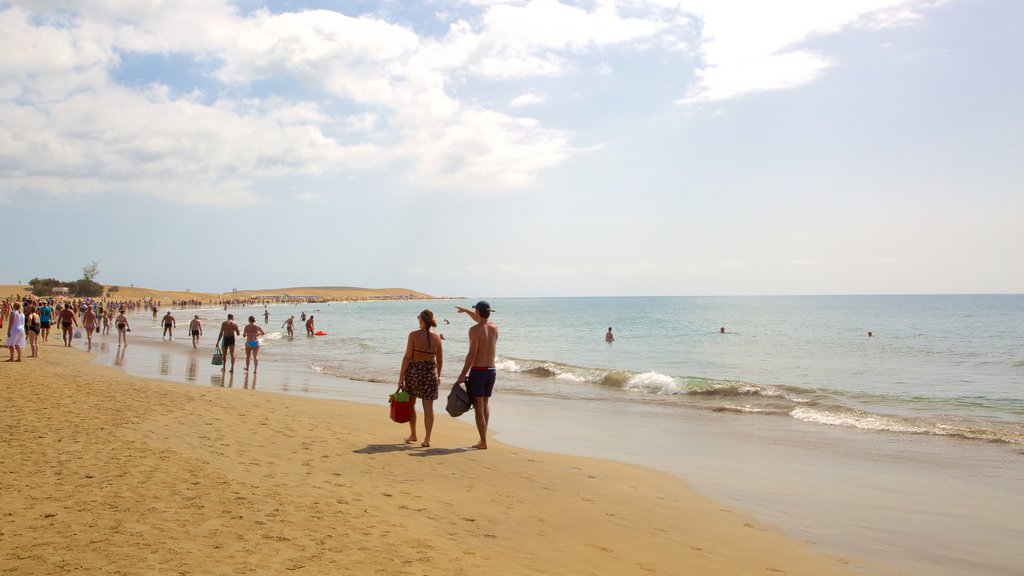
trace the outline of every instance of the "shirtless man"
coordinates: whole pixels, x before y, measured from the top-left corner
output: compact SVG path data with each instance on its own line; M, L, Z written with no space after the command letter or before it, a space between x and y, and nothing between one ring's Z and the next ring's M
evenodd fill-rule
M198 344L199 338L202 334L202 328L201 323L199 319L199 315L197 313L190 322L189 328L190 334L192 338L194 350L198 350Z
M173 329L176 325L176 321L169 310L162 319L163 329L164 327L162 338L167 337L171 340L173 339Z
M269 312L265 307L264 316L264 324L267 324L269 321Z
M307 332L307 336L314 336L314 316L310 315L305 325Z
M248 373L251 356L254 364L253 374L255 375L258 369L258 353L260 345L258 337L266 334L256 323L255 316L248 316L248 325L244 328L243 333L246 339L245 346L246 358L245 371Z
M63 310L61 310L58 317L61 327L64 346L71 347L73 338L72 325L78 326L76 314L75 314L70 303L65 303Z
M612 333L612 327L609 327L607 332L605 336L605 341L609 343L611 343L615 341L615 339Z
M282 327L287 329L287 334L290 339L294 338L294 322L295 318L293 314L283 323Z
M472 402L480 440L473 448L480 449L487 449L486 433L489 421L489 401L496 378L495 360L498 335L498 327L489 321L489 316L492 311L489 302L479 301L472 310L456 306L458 313L465 313L477 323L469 329L469 348L465 362L456 383L466 383L467 392Z
M234 322L233 314L228 314L227 319L222 325L217 340L216 346L221 348L224 353L230 352L231 368L229 373L233 373L235 358L235 337L241 333L237 323ZM222 371L228 368L226 360L223 365ZM223 339L223 346L220 345Z

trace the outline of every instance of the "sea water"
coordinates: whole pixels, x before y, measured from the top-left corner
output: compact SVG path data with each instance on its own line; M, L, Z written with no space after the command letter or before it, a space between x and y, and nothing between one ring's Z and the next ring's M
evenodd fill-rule
M1024 468L1024 295L974 295L962 296L691 297L599 298L489 298L500 330L498 372L492 420L498 439L531 447L626 461L681 475L701 491L738 506L827 551L872 557L923 573L1016 574L1022 564L1016 545L1024 535L1024 498L1020 490ZM380 403L395 386L408 333L417 327L416 315L425 307L433 310L444 338L444 388L451 384L464 362L470 320L454 307L472 305L471 300L328 303L269 307L270 323L263 324L263 307L230 310L241 325L251 313L264 328L259 389ZM179 340L162 343L158 323L147 316L133 319L133 349L116 354L105 340L100 355L136 373L211 385L251 385L248 375L223 379L207 357L225 310L199 310L205 332L202 353L192 353L184 328L194 311L178 311ZM326 336L307 337L299 316L313 314L316 329ZM295 314L296 338L287 338L281 324ZM604 342L610 326L616 341ZM239 347L239 373L245 352Z
M682 409L729 411L757 418L787 417L820 424L912 434L933 434L1024 445L1024 296L826 296L820 297L618 298L495 299L492 320L500 326L498 369L501 392L595 401L668 402ZM422 308L433 308L445 338L446 378L454 379L465 358L469 320L454 308L467 302L440 301L332 304L308 307L318 329L329 333L310 342L283 342L277 324L265 353L268 360L277 362L278 345L289 347L284 361L329 374L369 382L396 382L407 333L416 328L416 316ZM608 345L603 337L610 326L616 341Z

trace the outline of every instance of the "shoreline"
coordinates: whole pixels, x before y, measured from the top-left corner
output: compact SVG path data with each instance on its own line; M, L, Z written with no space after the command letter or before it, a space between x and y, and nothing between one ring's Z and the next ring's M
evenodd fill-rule
M388 573L462 574L486 569L509 574L585 573L600 574L664 573L753 574L772 569L798 574L850 574L850 560L825 556L737 511L696 494L677 478L615 462L537 452L495 443L487 452L451 447L416 449L390 441L401 431L384 417L385 409L344 402L221 388L189 386L136 377L91 362L91 355L81 350L63 350L52 342L43 346L42 359L0 370L5 438L2 459L10 469L2 478L4 568L41 574L70 569L87 572L174 570L184 573L251 573L289 571L364 573L385 566ZM444 426L445 445L468 446L474 437L470 426Z
M706 497L741 511L822 553L863 559L899 568L901 574L963 574L1016 575L1015 542L1024 535L1012 512L1024 503L1017 490L1021 461L1007 461L1005 447L935 438L856 431L780 419L697 412L681 414L667 406L579 401L569 402L502 393L501 408L492 420L493 435L501 442L533 450L614 461L673 476ZM185 342L170 343L159 341L160 327L138 323L130 353L116 356L113 347L103 344L95 351L95 364L112 364L137 377L204 386L250 388L258 383L240 371L226 383L209 363L209 350L192 351ZM258 390L313 398L352 401L379 407L390 390L386 384L352 380L305 369L280 357L292 344L272 340L261 365ZM442 423L434 437L442 437L448 425ZM441 412L442 422L454 422Z

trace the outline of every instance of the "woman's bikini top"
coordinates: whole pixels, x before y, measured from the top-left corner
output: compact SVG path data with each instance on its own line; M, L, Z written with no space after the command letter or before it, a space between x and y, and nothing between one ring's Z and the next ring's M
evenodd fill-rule
M427 354L432 356L436 354L436 351L432 350L420 350L416 349L414 344L413 353ZM426 331L428 340L428 349L431 340L430 335L429 328L423 329Z

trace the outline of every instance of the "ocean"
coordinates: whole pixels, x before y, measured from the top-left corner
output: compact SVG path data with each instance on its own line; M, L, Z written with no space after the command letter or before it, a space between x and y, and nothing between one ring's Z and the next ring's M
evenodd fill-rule
M498 368L503 393L599 401L667 402L680 408L732 412L758 417L788 417L824 425L1024 444L1024 296L824 296L820 297L595 298L502 299L491 319L501 327ZM287 360L327 374L368 382L396 382L406 333L417 326L415 316L423 308L433 308L440 321L438 331L445 335L446 372L454 378L465 356L468 319L454 310L457 301L331 304L309 309L318 327L329 334L310 343L289 347ZM274 363L281 334L276 322L265 355ZM616 342L607 345L603 335L611 326Z
M679 475L702 492L739 507L828 552L863 556L929 574L1017 574L1021 561L1015 545L1024 535L1024 497L1019 489L1024 472L1024 295L946 295L932 296L631 297L613 298L489 298L500 331L497 387L492 403L492 425L499 440L528 447L624 461ZM433 309L444 338L444 389L450 387L465 358L470 319L454 310L472 300L435 300L338 303L271 307L262 348L259 389L382 404L396 382L406 339L421 309ZM224 310L174 311L179 325L175 342L162 342L156 320L144 315L133 318L132 346L118 354L109 335L93 346L99 362L117 364L130 372L205 385L257 386L242 372L243 350L234 377L224 381L208 360ZM192 352L185 329L192 314L199 313L205 328L201 352ZM309 313L325 336L306 337L298 316ZM280 325L290 314L296 315L296 339L287 339ZM263 307L232 310L242 325L250 313L262 321ZM443 428L436 429L435 443L443 444ZM604 342L610 326L616 341Z

